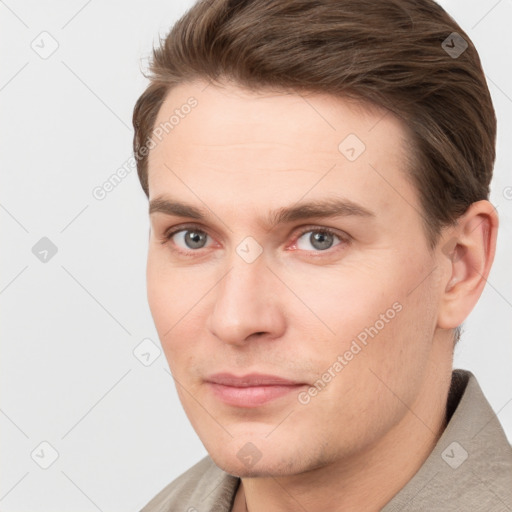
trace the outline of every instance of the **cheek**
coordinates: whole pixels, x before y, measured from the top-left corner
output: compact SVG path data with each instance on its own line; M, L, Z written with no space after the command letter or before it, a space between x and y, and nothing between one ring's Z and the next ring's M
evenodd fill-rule
M172 267L161 252L149 250L147 264L147 297L149 306L159 338L170 368L174 375L179 376L176 372L188 367L192 359L201 353L198 347L201 338L199 333L204 330L204 307L206 303L200 300L205 297L210 285L205 275L201 276L197 269Z
M148 301L152 313L156 320L166 318L168 324L172 321L199 290L199 286L203 281L198 275L197 269L185 268L171 264L165 248L157 246L158 242L151 241L147 261L146 273Z
M316 368L323 371L333 366L339 356L344 356L343 370L339 371L333 390L339 387L354 386L355 395L370 397L380 396L376 391L383 385L378 381L378 376L407 395L424 370L428 359L428 353L435 326L435 298L421 265L400 265L396 261L387 266L383 261L380 267L353 268L351 272L344 272L335 278L315 280L316 286L306 295L306 288L302 289L304 302L314 311L318 311L321 319L335 334L327 332L322 351L312 353Z
M387 415L403 414L402 402L412 403L420 389L428 367L432 341L435 327L435 303L434 298L427 289L411 291L410 283L402 283L399 287L391 288L392 293L386 296L397 299L392 305L388 299L375 301L371 306L372 317L367 316L366 321L352 339L362 348L349 364L346 375L353 386L355 404L359 399L360 410L379 411L374 413L382 418ZM358 341L363 338L364 344Z
M179 325L178 320L185 315L187 310L186 306L190 300L191 287L187 285L183 272L178 269L174 269L166 262L161 250L150 250L148 255L146 276L147 284L147 298L152 317L163 347L167 351L171 345Z
M166 312L172 303L170 295L167 293L170 284L165 272L165 267L161 264L160 259L156 257L155 252L150 249L148 254L146 274L147 290L147 294L148 302L156 327L160 335L161 324Z
M360 334L364 342L364 330L378 322L378 331L383 330L397 315L396 309L401 307L393 304L403 299L402 287L394 269L385 267L385 262L360 264L358 265L346 265L337 269L317 267L296 269L290 268L283 279L301 301L302 305L292 296L289 304L295 304L294 308L297 314L297 326L304 322L304 314L316 320L318 331L326 340L330 340L337 350L341 350ZM384 314L386 323L379 319ZM290 295L287 290L283 290L283 294Z

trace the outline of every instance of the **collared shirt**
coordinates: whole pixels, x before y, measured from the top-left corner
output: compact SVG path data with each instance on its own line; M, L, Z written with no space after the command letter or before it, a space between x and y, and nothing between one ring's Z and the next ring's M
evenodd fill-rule
M485 397L474 375L467 370L453 370L447 406L448 424L430 455L409 482L382 508L382 512L512 512L512 448L497 417ZM215 465L208 455L158 493L140 512L230 512L240 479L225 472Z

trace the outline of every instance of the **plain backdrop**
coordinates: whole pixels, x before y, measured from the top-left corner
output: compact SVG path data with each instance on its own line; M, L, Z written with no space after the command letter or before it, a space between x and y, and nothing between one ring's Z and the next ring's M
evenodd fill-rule
M182 410L159 343L146 300L145 271L148 231L147 201L133 169L103 200L95 198L92 192L128 161L131 154L133 105L147 83L140 70L144 71L152 46L191 5L192 1L150 0L125 2L72 0L65 2L0 0L2 62L0 68L0 115L1 166L0 211L2 234L0 289L1 309L1 437L0 508L3 512L108 511L139 511L159 490L206 454ZM480 301L465 324L464 334L455 354L455 366L473 371L508 435L512 440L512 343L512 171L512 34L512 2L508 0L445 0L440 2L467 32L479 50L498 117L497 160L491 198L501 217L497 253L490 277Z

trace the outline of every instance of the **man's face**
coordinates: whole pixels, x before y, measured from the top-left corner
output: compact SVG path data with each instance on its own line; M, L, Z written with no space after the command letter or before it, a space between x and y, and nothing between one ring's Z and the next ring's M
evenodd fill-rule
M149 306L182 403L192 425L215 462L229 473L245 476L297 474L366 451L400 423L406 413L422 398L430 366L439 297L439 273L424 236L418 195L405 176L404 127L390 114L366 111L352 103L325 95L255 94L231 85L222 88L197 82L172 89L160 111L154 128L172 119L173 127L149 153L149 194L153 204L147 273ZM276 214L307 203L335 201L352 201L367 213L347 208L323 218L320 210L312 217ZM167 207L163 201L185 203L203 212L205 218L197 219ZM256 374L275 376L290 382L261 378L243 378ZM192 95L198 102L193 108L181 108Z

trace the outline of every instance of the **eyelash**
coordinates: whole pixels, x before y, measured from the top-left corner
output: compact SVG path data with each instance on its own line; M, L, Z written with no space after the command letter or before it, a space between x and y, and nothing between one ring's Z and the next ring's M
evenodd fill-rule
M304 251L312 254L309 257L317 257L325 253L328 254L332 254L337 246L341 246L351 243L351 238L346 234L342 235L330 228L317 226L308 226L301 229L294 239L294 246L305 233L312 232L318 232L332 235L338 238L341 241L331 251L331 248L323 251ZM190 224L186 225L182 225L165 232L161 238L161 244L164 245L168 243L174 235L182 231L195 230L205 234L209 236L207 232L198 225ZM185 251L179 248L172 248L173 251L187 257L194 257L201 249Z

